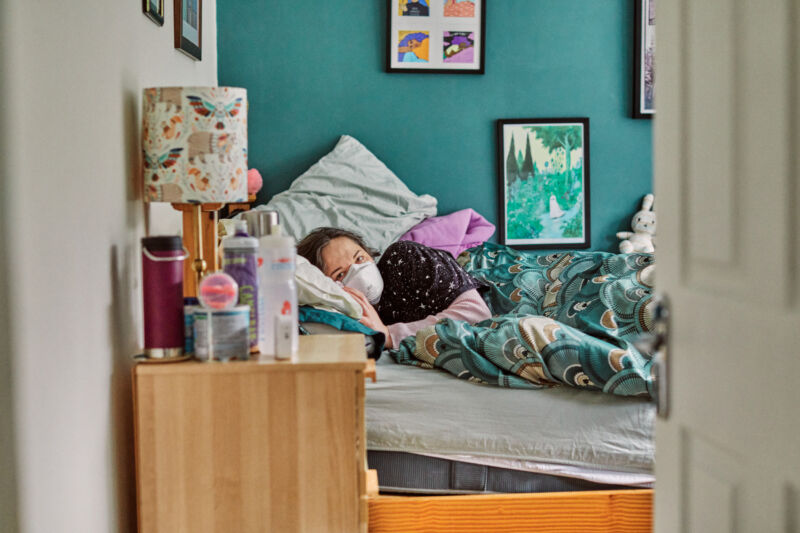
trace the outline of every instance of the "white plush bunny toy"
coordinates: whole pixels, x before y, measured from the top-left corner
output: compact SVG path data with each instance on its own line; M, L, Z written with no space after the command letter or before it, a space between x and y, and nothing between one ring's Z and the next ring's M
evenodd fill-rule
M654 194L646 194L643 199L641 210L636 213L631 221L633 232L619 232L615 235L622 240L619 245L620 253L642 252L647 253L653 253L655 249L656 215L652 209L654 202Z

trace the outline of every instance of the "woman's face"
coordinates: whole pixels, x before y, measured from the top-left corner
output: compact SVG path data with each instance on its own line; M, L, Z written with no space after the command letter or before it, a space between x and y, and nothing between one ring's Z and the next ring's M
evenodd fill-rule
M363 248L350 238L342 236L333 239L321 250L321 257L323 264L323 273L335 281L342 281L351 265L372 261L374 260Z

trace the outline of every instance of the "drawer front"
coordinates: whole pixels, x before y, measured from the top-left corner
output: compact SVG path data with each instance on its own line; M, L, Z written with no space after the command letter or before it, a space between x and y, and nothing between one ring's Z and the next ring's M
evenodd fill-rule
M358 532L364 466L363 441L363 396L358 393L364 374L350 370L315 371L226 374L174 374L137 376L135 389L136 401L137 469L140 529L142 533L264 532Z

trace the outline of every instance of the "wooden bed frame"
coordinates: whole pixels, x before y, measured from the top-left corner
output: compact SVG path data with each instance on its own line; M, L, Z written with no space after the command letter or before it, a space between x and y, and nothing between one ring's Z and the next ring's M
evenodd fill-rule
M380 495L377 471L369 468L365 473L365 483L368 518L368 533L562 533L570 532L591 533L649 533L653 531L653 489L500 494L440 496L396 496ZM366 376L376 382L375 361L368 359Z
M568 532L599 533L603 532L628 533L652 532L653 489L637 490L589 491L575 492L443 496L386 496L374 494L368 498L368 533L443 533L448 532L471 533L507 533Z

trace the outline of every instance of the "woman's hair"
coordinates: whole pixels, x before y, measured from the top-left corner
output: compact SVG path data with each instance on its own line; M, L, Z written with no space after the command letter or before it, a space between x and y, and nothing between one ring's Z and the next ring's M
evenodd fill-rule
M367 246L361 236L353 232L339 228L327 227L321 227L313 230L300 241L297 247L297 253L308 260L312 264L321 270L325 269L322 257L322 250L334 239L341 237L347 237L353 241L367 252L373 259L380 255L378 251Z

